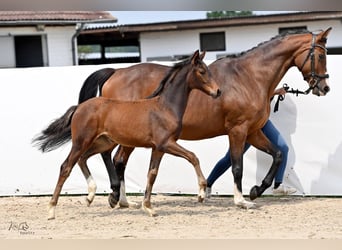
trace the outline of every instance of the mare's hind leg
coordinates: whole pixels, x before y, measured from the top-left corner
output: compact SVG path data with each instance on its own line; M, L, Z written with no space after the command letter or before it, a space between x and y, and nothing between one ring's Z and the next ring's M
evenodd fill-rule
M68 156L61 166L58 181L56 186L52 197L49 203L48 212L48 219L50 220L55 218L55 210L61 190L66 180L70 174L72 169L76 163L81 154L80 150L79 150L74 147L73 146Z
M144 197L142 204L142 209L146 212L151 216L155 216L157 215L151 205L151 196L153 185L157 176L160 163L164 153L157 150L153 149L151 155L150 164L147 179L147 184Z
M115 166L116 172L120 181L120 193L119 206L123 208L130 207L138 208L138 204L134 202L128 201L127 198L125 188L125 183L124 176L126 167L129 157L133 151L134 149L135 148L125 147L120 145L113 159L114 164Z
M248 141L251 144L260 150L266 153L271 155L273 157L273 161L271 167L263 180L261 185L259 186L255 185L250 191L250 199L253 200L261 196L264 191L271 186L274 178L281 162L282 160L282 155L281 151L272 144L264 134L261 129L255 133L249 136Z
M119 189L120 185L120 181L116 172L114 164L111 158L111 155L112 149L101 153L102 158L105 164L109 179L111 188L113 192L109 194L108 199L109 204L111 208L114 208L117 204L120 198L120 191Z
M205 197L205 190L207 183L207 182L201 170L200 166L199 161L196 155L190 151L187 150L172 140L169 140L163 147L163 152L168 153L176 156L181 157L189 161L194 167L197 176L199 188L198 201L202 203Z

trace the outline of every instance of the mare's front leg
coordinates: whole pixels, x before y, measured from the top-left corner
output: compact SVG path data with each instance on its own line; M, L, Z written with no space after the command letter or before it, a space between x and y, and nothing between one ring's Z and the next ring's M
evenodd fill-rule
M243 165L243 156L245 144L245 140L246 138L244 130L240 128L235 128L237 129L232 129L229 135L230 148L232 168L232 172L234 180L234 204L240 207L248 209L254 207L255 203L247 201L243 198L242 187Z
M113 160L115 167L120 183L120 193L119 206L123 208L128 207L132 207L137 208L138 204L134 202L128 201L127 198L125 188L125 181L124 176L126 167L129 157L133 151L134 149L135 148L125 147L120 145L113 159Z
M196 155L192 152L187 150L172 140L169 140L163 147L163 152L168 153L176 156L181 157L189 161L194 167L197 176L199 188L198 201L202 203L205 197L205 191L207 184L207 182L201 170L199 161Z
M152 188L158 173L160 163L164 153L155 149L152 149L152 150L149 169L147 179L147 183L143 201L142 204L142 209L147 212L150 216L155 216L157 215L153 208L152 209L151 200Z
M258 130L258 131L248 137L248 142L255 147L260 150L272 156L273 160L271 167L262 182L261 186L259 186L255 185L250 191L250 199L253 200L261 196L264 191L271 186L280 164L282 160L282 155L281 150L280 150L271 143L261 130Z

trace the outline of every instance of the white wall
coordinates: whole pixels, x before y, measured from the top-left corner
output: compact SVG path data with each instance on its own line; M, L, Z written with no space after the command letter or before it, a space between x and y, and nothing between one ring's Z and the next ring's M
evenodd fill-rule
M75 26L69 26L61 27L55 26L57 27L47 27L46 31L48 34L48 44L49 66L66 66L73 65L72 39L72 37L76 31ZM76 49L77 51L77 46Z
M51 194L55 186L61 164L67 156L70 144L52 152L43 154L31 146L31 139L54 119L62 115L68 107L77 103L79 90L85 78L96 70L110 65L55 67L16 69L0 69L0 82L2 95L0 99L1 121L0 128L0 172L0 195ZM342 105L342 90L340 68L342 56L328 56L328 72L330 76L331 91L326 97L306 96L298 97L287 95L285 101L281 103L279 112L271 115L271 119L282 133L290 147L285 183L294 186L299 190L298 194L323 195L342 195L342 121L340 109ZM196 176L193 168L186 160L167 155L163 159L153 191L169 193L198 193ZM204 175L207 176L218 159L224 155L228 146L227 137L221 136L210 140L194 141L179 141L183 146L196 153L200 160ZM146 177L150 155L150 149L138 149L132 154L126 174L127 192L143 192L146 184ZM260 183L270 165L270 157L252 148L245 154L244 163L243 191L247 194L252 186ZM110 192L109 183L105 168L100 157L96 156L89 160L89 166L98 185L98 193ZM65 184L62 193L87 193L87 185L79 169L76 165L71 175ZM213 191L222 194L233 194L233 181L230 169L214 184ZM288 83L293 88L306 89L307 85L296 68L292 68L280 83ZM115 65L115 67L122 67L125 65Z
M306 26L311 31L324 30L330 27L334 27L332 31L329 35L328 42L328 47L342 47L342 40L340 39L342 35L342 23L339 21L315 21L313 22L302 22L278 24L262 25L240 26L236 27L188 30L163 32L157 32L141 33L140 37L141 47L141 59L144 63L148 57L152 57L169 56L183 54L191 54L195 50L200 48L199 34L205 32L220 32L225 31L226 35L226 51L221 51L207 52L206 57L209 60L217 60L217 55L229 53L238 53L249 49L258 45L260 42L267 41L278 34L278 28L285 27Z

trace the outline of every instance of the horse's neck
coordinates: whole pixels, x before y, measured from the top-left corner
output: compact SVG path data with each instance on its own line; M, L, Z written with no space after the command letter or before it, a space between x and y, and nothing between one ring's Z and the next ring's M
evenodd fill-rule
M181 120L184 114L185 110L191 90L186 82L186 76L187 74L181 71L177 73L177 74L172 81L173 82L167 82L165 86L165 88L160 95L160 100L163 104L169 108L169 110L173 112L177 118Z
M260 84L269 84L269 91L270 95L273 95L273 91L277 86L286 73L294 65L294 59L298 52L302 50L304 42L299 42L299 40L294 37L289 38L285 38L282 40L275 41L269 45L269 49L268 47L261 48L259 52L258 50L259 55L254 55L257 60L255 63L257 65L264 65L264 70L261 70L262 66L255 68L260 73L265 75L269 78L264 82L260 82Z

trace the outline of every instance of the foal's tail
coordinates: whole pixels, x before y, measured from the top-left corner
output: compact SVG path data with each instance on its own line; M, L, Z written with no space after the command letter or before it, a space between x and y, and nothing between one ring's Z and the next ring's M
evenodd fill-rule
M87 100L96 96L98 91L99 91L99 95L101 95L101 91L104 84L109 78L109 77L115 73L115 69L111 68L103 68L105 69L101 69L94 72L90 75L88 77L84 82L79 94L79 100L78 102L79 104Z
M37 148L43 152L48 152L54 150L59 147L71 140L71 119L74 113L78 106L76 105L69 108L64 115L59 118L55 120L44 130L37 137L33 138L32 142Z

